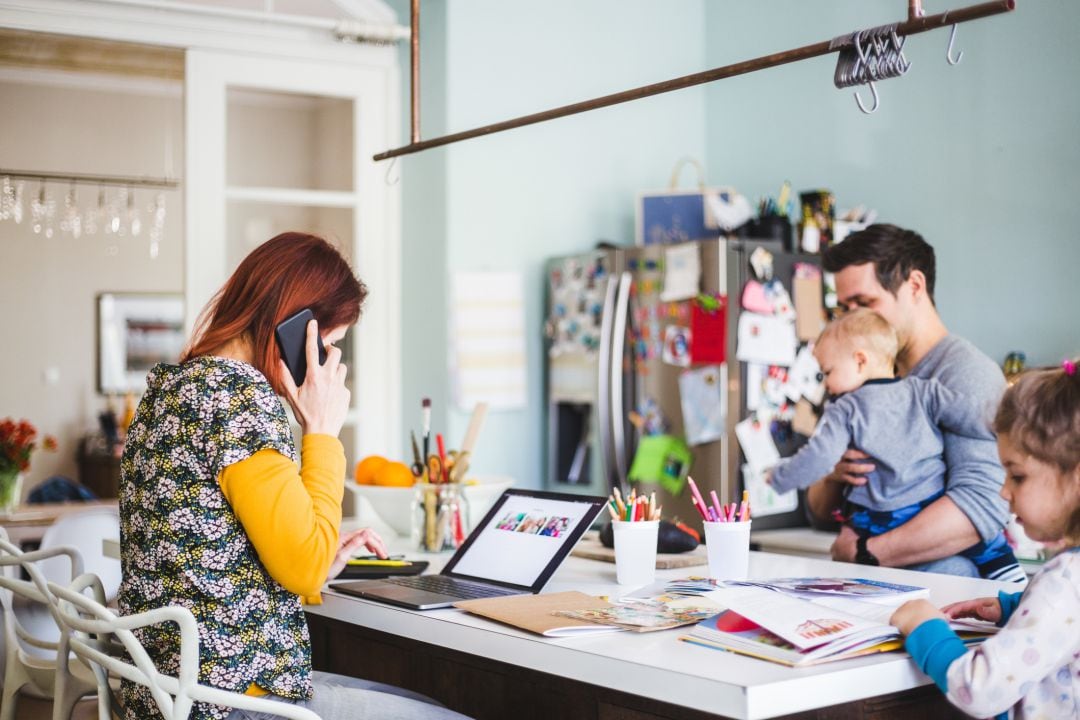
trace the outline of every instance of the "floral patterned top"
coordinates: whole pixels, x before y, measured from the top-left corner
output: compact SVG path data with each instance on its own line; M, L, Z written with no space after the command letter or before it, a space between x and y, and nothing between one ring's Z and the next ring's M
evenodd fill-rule
M274 449L296 462L296 449L283 406L262 374L246 362L216 357L200 357L179 365L158 364L148 375L148 387L130 427L122 463L120 487L122 580L117 601L124 615L170 605L189 607L198 622L200 641L200 683L235 692L244 693L252 683L283 697L306 698L312 696L309 635L299 598L282 587L268 573L220 489L218 477L223 469L264 449ZM139 630L137 636L161 672L176 675L179 662L179 632L168 624ZM127 720L138 720L160 715L148 689L124 680L122 692ZM197 702L190 717L194 720L224 719L231 710Z

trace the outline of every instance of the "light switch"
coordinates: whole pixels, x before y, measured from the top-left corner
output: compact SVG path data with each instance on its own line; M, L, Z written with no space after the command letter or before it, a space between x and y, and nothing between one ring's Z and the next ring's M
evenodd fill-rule
M43 369L42 376L43 383L47 386L55 386L59 383L60 377L60 371L58 367L50 366Z

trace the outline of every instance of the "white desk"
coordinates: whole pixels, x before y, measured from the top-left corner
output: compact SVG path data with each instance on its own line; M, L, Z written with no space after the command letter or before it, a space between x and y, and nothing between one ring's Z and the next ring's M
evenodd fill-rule
M699 711L723 717L746 719L769 718L894 694L931 684L904 653L892 653L798 669L692 645L678 640L682 630L643 634L617 633L567 639L547 639L453 609L415 612L327 591L322 605L307 607L317 667L338 672L379 675L371 678L408 685L408 663L424 663L426 653L453 652L475 657L478 663L496 663L579 683L565 695L581 703L592 702L579 684L617 692L623 699L618 707L604 705L599 711L558 713L555 717L646 718L707 716ZM998 589L1013 589L1003 583L752 552L750 570L753 577L840 576L877 578L930 587L932 602L939 605L964 598L996 594ZM570 557L548 585L547 592L575 589L598 595L618 595L629 590L614 584L614 565ZM503 691L493 685L483 690L494 697L476 698L453 686L440 696L437 680L418 687L457 709L484 717L535 717L521 712L516 698L498 696ZM681 707L683 712L647 710L652 702ZM684 570L658 571L658 578L677 578L692 574ZM469 659L455 654L452 661L469 665ZM831 709L829 717L848 717ZM478 713L476 702L490 711ZM369 653L387 654L375 659ZM390 671L399 664L399 675Z

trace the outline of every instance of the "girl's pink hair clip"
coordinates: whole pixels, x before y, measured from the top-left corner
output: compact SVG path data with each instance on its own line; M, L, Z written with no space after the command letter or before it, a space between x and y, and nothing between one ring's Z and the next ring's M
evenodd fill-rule
M1066 360L1062 362L1062 367L1066 375L1070 376L1070 377L1075 375L1077 368L1076 363L1070 360Z

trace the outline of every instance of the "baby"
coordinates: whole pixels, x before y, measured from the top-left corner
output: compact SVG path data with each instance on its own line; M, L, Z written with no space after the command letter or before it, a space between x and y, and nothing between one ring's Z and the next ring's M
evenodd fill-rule
M895 331L884 318L870 309L857 309L828 324L815 345L814 354L822 370L828 392L837 398L828 404L811 439L798 453L774 466L768 480L779 493L808 487L829 473L848 448L857 448L872 457L875 468L862 486L848 486L846 521L863 537L878 535L901 525L944 494L946 470L942 430L977 439L994 438L977 404L966 401L935 380L911 377L897 378L894 371L898 342ZM1002 532L990 541L980 542L959 554L971 560L984 578L1007 581L1026 582L1026 575L1017 563Z

